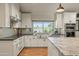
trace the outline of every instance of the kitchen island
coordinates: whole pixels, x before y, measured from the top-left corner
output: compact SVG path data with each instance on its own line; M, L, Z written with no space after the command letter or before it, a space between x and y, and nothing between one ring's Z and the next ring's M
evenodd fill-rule
M52 44L53 45L55 46L57 50L65 56L78 56L79 54L79 38L77 37L67 37L61 36L59 37L48 37L48 39ZM53 50L53 49L52 48L52 50Z

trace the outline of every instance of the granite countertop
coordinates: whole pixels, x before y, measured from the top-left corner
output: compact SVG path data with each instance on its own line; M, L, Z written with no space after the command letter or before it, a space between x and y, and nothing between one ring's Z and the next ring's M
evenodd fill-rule
M52 43L56 46L59 51L60 49L60 52L64 54L66 56L79 56L79 38L77 37L48 37L48 38L50 41Z
M19 36L15 35L14 35L7 37L2 37L1 36L0 41L12 41L25 35L26 35L28 34L23 34Z
M0 41L12 41L25 35L34 35L32 34L23 34L19 36L15 35L14 35L7 37L2 37L1 36Z
M22 36L12 35L14 36L4 37L0 38L0 41L12 41Z

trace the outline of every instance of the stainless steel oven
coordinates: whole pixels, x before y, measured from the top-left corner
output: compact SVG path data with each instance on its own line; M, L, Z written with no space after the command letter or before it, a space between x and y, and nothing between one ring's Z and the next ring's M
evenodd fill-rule
M65 33L66 37L75 37L75 30L76 24L72 23L69 23L65 24Z

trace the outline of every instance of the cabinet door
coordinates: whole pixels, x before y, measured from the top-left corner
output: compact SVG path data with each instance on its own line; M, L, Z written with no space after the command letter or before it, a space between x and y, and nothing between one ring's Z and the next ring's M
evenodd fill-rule
M47 40L48 39L37 39L36 42L37 40L37 44L35 44L39 47L47 47L47 43L48 45Z
M61 14L57 13L56 16L56 22L55 25L56 23L56 28L63 28L63 14Z
M10 3L10 16L16 17L16 6L13 2L11 5Z
M42 39L34 38L34 36L25 36L25 47L47 47L48 43L47 44L47 39Z
M18 55L18 44L14 44L13 48L14 46L14 55Z
M18 55L20 52L24 47L24 36L21 37L13 41L14 51L14 55Z
M24 45L25 47L29 47L30 45L30 41L29 36L25 36Z
M18 50L19 47L18 42L19 44L19 40L17 39L13 41L13 46L14 50L13 48L14 52L14 55L18 55L19 49Z
M25 47L37 47L38 40L37 42L37 40L32 37L34 36L25 36Z
M3 4L0 4L0 27L10 27L10 23L9 12L9 4L5 3L1 3Z
M16 5L15 8L16 15L17 19L20 19L20 8L19 4L14 4Z
M31 13L22 13L22 27L25 28L32 28L32 22L31 17Z
M69 23L70 21L70 14L68 13L64 13L64 23Z
M9 13L10 9L9 6L11 5L9 4L5 4L5 27L10 27L10 11Z
M21 23L20 19L21 21L20 15L20 11L19 4L10 4L10 16L17 18L14 20L20 20L12 25L14 26L12 27L17 28L21 28Z
M17 17L15 18L20 19L20 9L19 4L15 4L13 3L11 4L10 5L10 16Z
M76 13L74 12L65 12L64 15L64 20L63 18L64 22L65 23L76 23Z
M20 49L22 50L24 47L24 36L23 36L18 40L20 40L19 45L21 46Z
M13 54L13 46L12 41L0 41L0 56L12 56Z
M5 23L5 4L1 3L3 4L0 4L0 27L4 27Z

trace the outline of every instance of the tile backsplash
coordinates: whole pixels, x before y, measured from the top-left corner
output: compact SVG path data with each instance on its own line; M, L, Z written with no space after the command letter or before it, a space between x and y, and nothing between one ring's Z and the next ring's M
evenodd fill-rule
M7 28L0 28L0 37L6 37L11 36L16 34L14 30L15 29Z
M26 29L22 29L22 34L33 34L32 28L24 28Z

